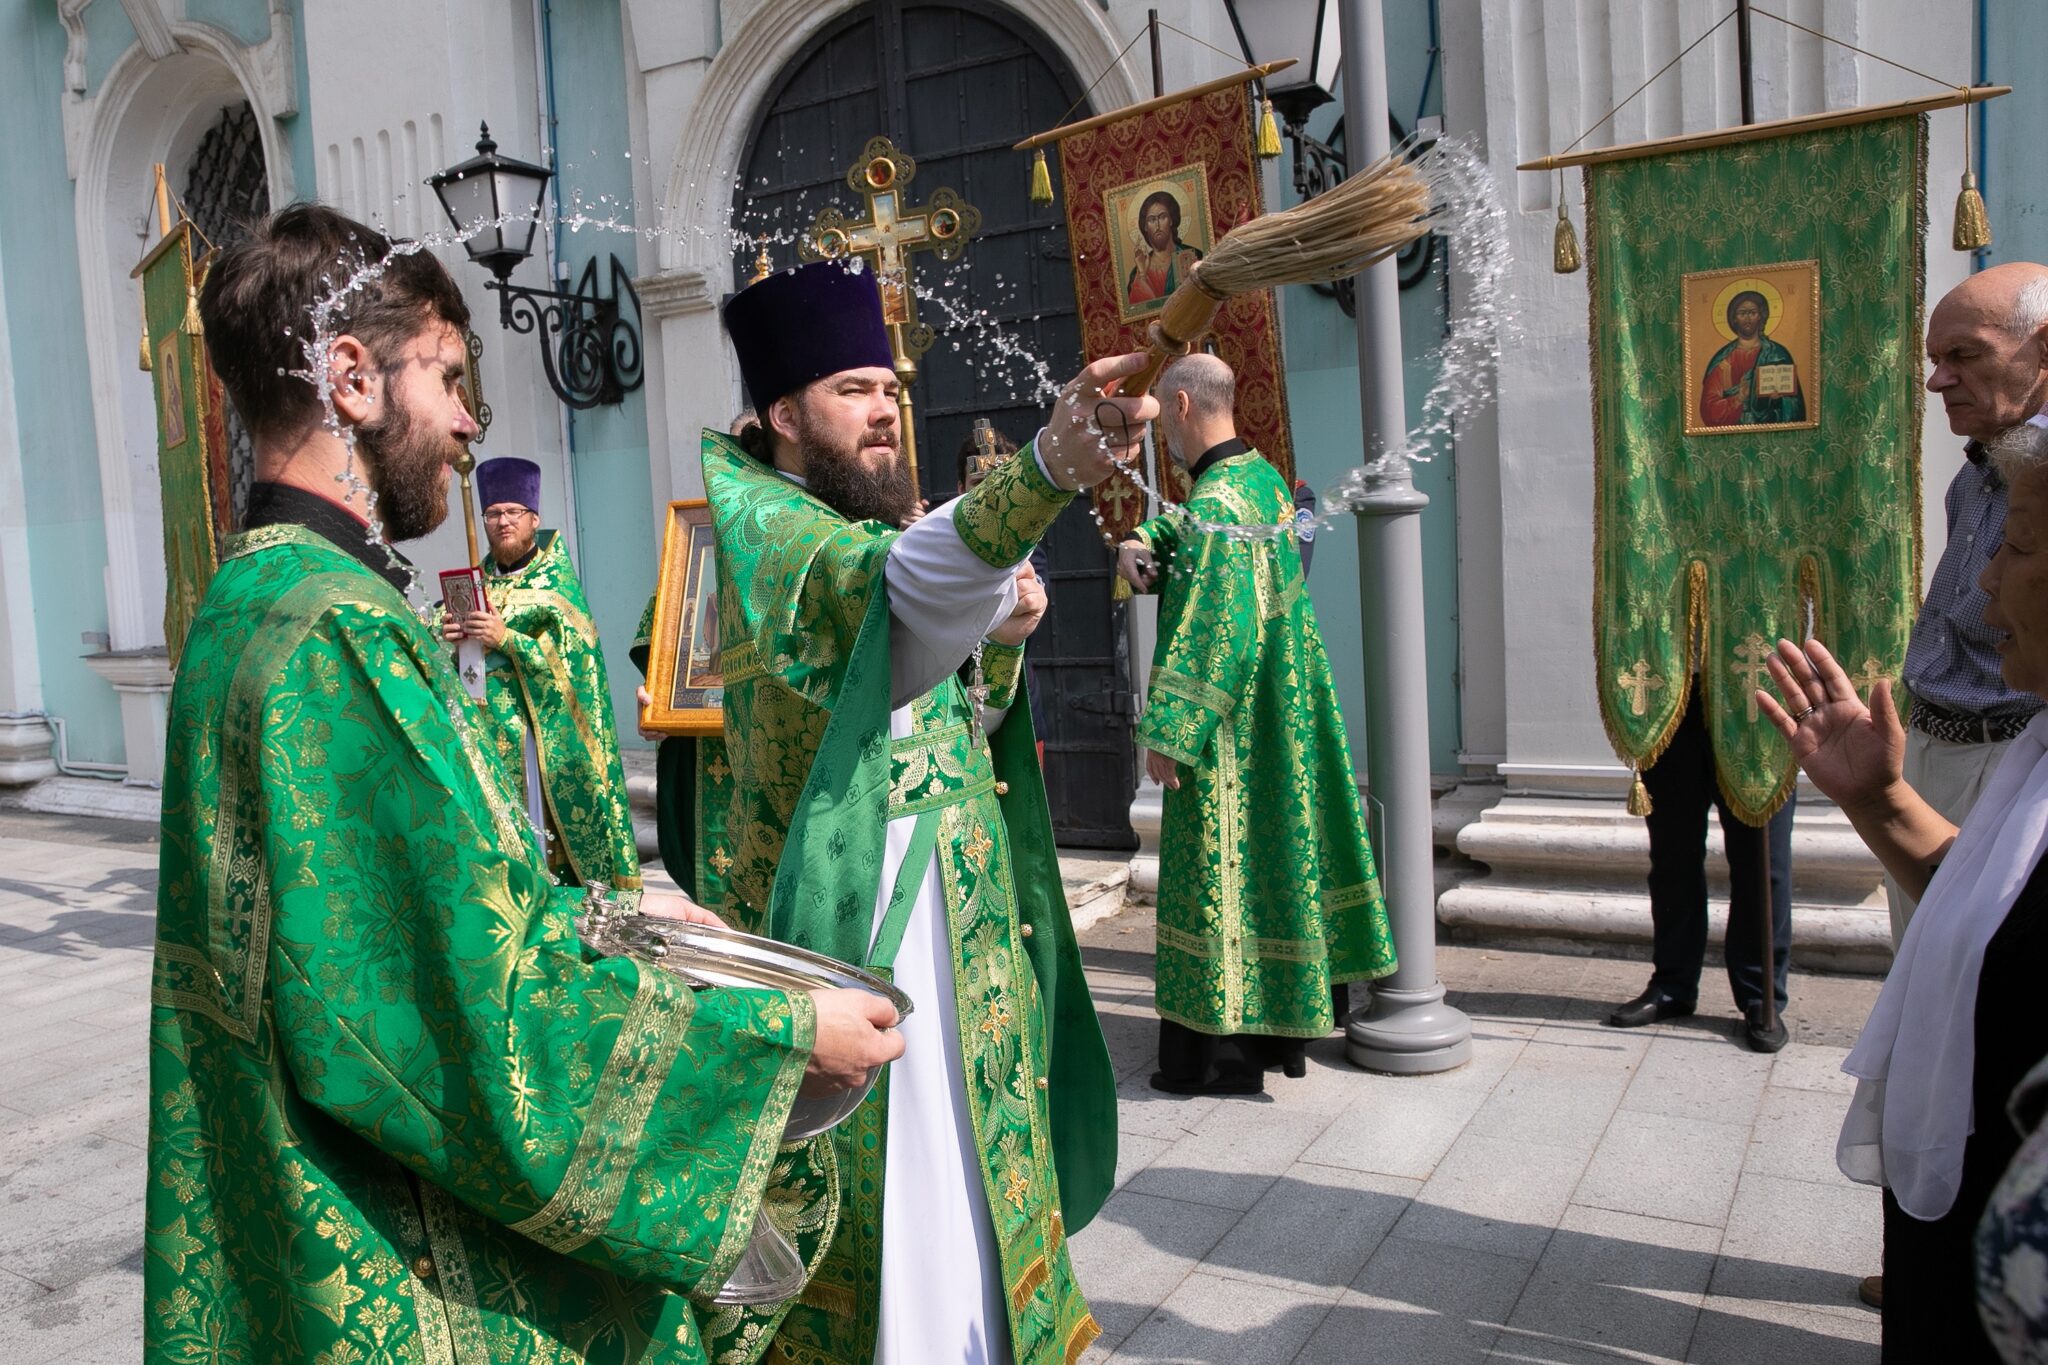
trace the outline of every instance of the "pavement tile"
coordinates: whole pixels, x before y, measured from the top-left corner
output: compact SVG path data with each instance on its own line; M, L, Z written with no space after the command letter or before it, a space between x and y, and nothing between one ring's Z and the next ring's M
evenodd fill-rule
M1574 1039L1546 1027L1532 1038L1471 1120L1467 1131L1552 1146L1581 1148L1589 1152L1597 1146L1632 1077L1634 1063L1646 1044L1629 1039L1606 1052L1599 1042Z
M1780 1303L1797 1310L1816 1311L1860 1320L1870 1313L1855 1297L1860 1278L1881 1269L1881 1204L1878 1190L1841 1181L1829 1184L1745 1173L1740 1180L1711 1287L1715 1296L1758 1303Z
M1240 1210L1250 1209L1273 1182L1330 1123L1328 1115L1299 1115L1272 1105L1223 1104L1192 1133L1178 1141L1129 1182L1131 1191Z
M1164 1139L1123 1132L1117 1134L1117 1167L1114 1179L1114 1188L1122 1188L1134 1176L1171 1147L1172 1143Z
M1692 1336L1699 1305L1710 1279L1720 1236L1719 1229L1575 1205L1567 1211L1494 1346L1492 1358L1516 1360L1639 1359L1681 1362Z
M1232 1211L1123 1191L1112 1195L1096 1218L1069 1242L1077 1278L1103 1331L1103 1350L1112 1350L1170 1295L1236 1221Z
M1847 1096L1853 1094L1856 1081L1841 1070L1841 1064L1848 1054L1849 1048L1806 1043L1793 1040L1775 1057L1768 1085L1779 1088L1820 1091Z
M139 1201L107 1209L33 1244L0 1255L0 1268L50 1288L60 1289L98 1274L132 1257L139 1263L143 1243L144 1205ZM10 1359L2 1351L0 1359Z
M1248 1283L1196 1271L1118 1347L1112 1359L1120 1365L1126 1362L1230 1362L1234 1365L1285 1365L1295 1359L1332 1307L1328 1301L1267 1285Z
M1571 1200L1571 1195L1590 1158L1588 1152L1468 1133L1458 1139L1395 1229L1401 1237L1439 1242L1528 1259L1539 1257Z
M1470 1365L1483 1360L1535 1266L1533 1261L1429 1242L1417 1242L1397 1235L1385 1239L1352 1288L1340 1297L1294 1365L1356 1365L1364 1361L1398 1362L1402 1365Z
M54 1194L101 1209L142 1199L146 1182L147 1153L142 1149L94 1133L28 1153L24 1161L0 1167L0 1212L35 1195Z
M0 1313L0 1360L15 1362L49 1361L69 1356L90 1360L131 1362L141 1357L142 1287L139 1256L129 1263L110 1268Z
M1696 1365L1755 1365L1759 1362L1797 1362L1801 1365L1878 1365L1881 1321L1877 1313L1858 1304L1856 1314L1830 1314L1778 1304L1709 1296L1702 1306L1687 1361Z
M1118 1085L1118 1128L1120 1133L1133 1134L1175 1142L1195 1132L1199 1126L1223 1101L1215 1097L1170 1095L1152 1089L1141 1074L1134 1079L1121 1080Z
M1422 1180L1430 1178L1488 1094L1478 1089L1447 1090L1430 1083L1430 1078L1387 1078L1388 1083L1333 1120L1300 1159L1322 1166Z
M24 1304L49 1292L45 1287L24 1277L0 1269L0 1316Z
M1317 1297L1335 1298L1350 1284L1419 1191L1421 1182L1393 1177L1333 1171L1328 1168L1297 1164L1285 1173L1238 1222L1204 1260L1204 1269L1233 1278L1278 1287Z
M1771 1069L1772 1057L1751 1052L1723 1039L1690 1031L1669 1031L1654 1035L1620 1107L1626 1109L1727 1123L1749 1123L1755 1113Z
M1849 1099L1841 1094L1809 1090L1783 1089L1774 1086L1766 1090L1753 1128L1745 1172L1836 1185L1849 1183L1836 1166L1835 1151Z
M1749 1146L1750 1132L1745 1126L1624 1109L1613 1117L1573 1198L1575 1204L1719 1228L1726 1219Z

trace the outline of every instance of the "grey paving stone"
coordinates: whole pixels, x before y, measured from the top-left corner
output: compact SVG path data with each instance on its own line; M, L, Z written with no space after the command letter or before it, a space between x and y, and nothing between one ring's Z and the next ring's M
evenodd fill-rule
M1749 1145L1750 1132L1745 1126L1624 1109L1614 1115L1573 1198L1576 1204L1720 1228L1725 1221Z
M1801 1365L1876 1365L1880 1357L1880 1315L1859 1305L1856 1314L1821 1313L1773 1303L1709 1296L1703 1304L1687 1361L1697 1365L1755 1365L1759 1362L1797 1362Z
M1439 1242L1528 1259L1539 1256L1571 1200L1572 1192L1590 1159L1587 1152L1467 1133L1456 1142L1395 1229L1401 1237Z
M1535 1266L1532 1261L1428 1242L1417 1242L1395 1235L1385 1239L1352 1288L1340 1297L1296 1361L1296 1365L1355 1365L1368 1361L1398 1362L1402 1365L1465 1365L1483 1360Z
M1841 1070L1841 1064L1848 1054L1848 1048L1795 1041L1790 1042L1775 1058L1769 1081L1771 1086L1780 1088L1819 1091L1846 1096L1854 1093L1856 1081Z
M38 1242L0 1255L0 1268L55 1290L95 1276L132 1258L139 1264L143 1241L144 1207L140 1201L99 1212Z
M1380 1089L1333 1119L1300 1159L1319 1165L1414 1179L1429 1179L1487 1096L1487 1091L1474 1088L1450 1090L1427 1084L1425 1078L1407 1078L1410 1084Z
M1128 1188L1136 1192L1242 1210L1251 1208L1278 1176L1330 1123L1328 1116L1292 1114L1275 1106L1225 1102L1190 1135L1181 1139L1132 1179Z
M1718 1229L1577 1206L1568 1210L1492 1349L1496 1359L1565 1360L1581 1357L1681 1361L1692 1337L1699 1304L1708 1285L1720 1236Z
M140 1341L143 1307L142 1279L138 1259L135 1263L107 1269L0 1314L0 1360L12 1362L48 1361L83 1352L85 1359L133 1361L141 1358Z
M1232 1211L1122 1191L1111 1196L1095 1220L1069 1242L1077 1278L1103 1331L1102 1346L1106 1353L1131 1333L1153 1308L1165 1300L1236 1221Z
M1544 1029L1529 1042L1471 1120L1467 1131L1552 1146L1582 1148L1589 1153L1596 1147L1631 1080L1635 1062L1646 1044L1629 1038L1616 1044L1614 1053L1601 1051L1599 1044L1575 1040L1561 1043L1555 1030Z
M24 1161L0 1167L0 1212L35 1195L53 1194L101 1209L142 1199L146 1178L146 1151L98 1134L87 1134L77 1139L53 1144L28 1154Z
M47 1288L23 1277L0 1269L0 1316L50 1292Z
M1121 1362L1230 1362L1245 1365L1285 1365L1294 1360L1332 1307L1328 1301L1268 1285L1247 1283L1198 1271L1188 1276L1167 1300L1148 1317L1115 1352L1114 1361Z
M1827 1184L1744 1173L1738 1186L1711 1287L1713 1295L1756 1303L1782 1303L1796 1310L1824 1312L1859 1320L1870 1312L1854 1297L1861 1277L1881 1269L1881 1205L1878 1190L1845 1182Z
M1770 1087L1765 1092L1753 1129L1745 1172L1832 1184L1846 1183L1835 1162L1836 1144L1849 1099L1838 1093Z
M1770 1073L1772 1059L1768 1055L1753 1053L1723 1039L1687 1032L1664 1032L1653 1038L1620 1107L1627 1109L1728 1123L1748 1123L1755 1113Z
M1394 1177L1333 1171L1327 1168L1298 1164L1285 1173L1240 1220L1204 1260L1203 1269L1236 1279L1275 1286L1316 1297L1335 1298L1349 1285L1415 1197L1421 1182Z
M1125 1132L1118 1132L1117 1167L1114 1179L1116 1188L1121 1188L1135 1175L1173 1145L1168 1140Z
M1118 1128L1121 1133L1131 1133L1173 1142L1193 1134L1200 1124L1222 1101L1213 1097L1171 1095L1152 1090L1143 1074L1118 1081Z

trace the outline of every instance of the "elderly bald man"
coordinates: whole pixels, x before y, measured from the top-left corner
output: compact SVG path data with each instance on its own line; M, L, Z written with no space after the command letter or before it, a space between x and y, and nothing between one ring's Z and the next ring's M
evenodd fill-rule
M1944 296L1929 318L1925 351L1932 366L1925 387L1944 405L1952 432L1965 439L1964 460L1944 498L1948 539L1912 633L1903 676L1911 696L1903 776L1946 820L1961 824L2008 745L2044 705L2040 697L2008 688L2001 676L1998 644L2003 634L1985 623L1986 596L1978 579L2003 540L2008 488L1985 449L2007 430L2039 417L2048 404L2048 265L2014 262L1995 266L1973 276ZM1900 941L1917 901L1888 876L1886 884L1894 943Z

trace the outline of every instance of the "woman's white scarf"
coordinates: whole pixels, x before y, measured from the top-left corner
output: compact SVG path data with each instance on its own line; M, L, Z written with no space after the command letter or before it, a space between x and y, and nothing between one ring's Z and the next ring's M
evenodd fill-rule
M1972 1130L1975 1011L1983 955L2048 847L2048 713L2043 713L2014 741L1936 872L1908 927L1874 1009L1843 1069L1859 1081L1838 1141L1837 1165L1851 1180L1887 1186L1905 1213L1922 1220L1936 1220L1950 1211L1960 1186L1965 1142Z

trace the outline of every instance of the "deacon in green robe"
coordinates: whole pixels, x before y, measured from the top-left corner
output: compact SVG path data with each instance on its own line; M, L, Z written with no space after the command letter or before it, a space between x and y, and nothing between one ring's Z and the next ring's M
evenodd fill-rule
M1111 472L1108 448L1087 426L1099 411L1143 423L1156 403L1100 395L1141 358L1098 362L1063 397L1047 430L970 493L897 531L918 498L898 455L896 379L873 279L825 261L767 277L727 303L724 319L762 425L742 442L706 431L702 467L717 540L726 738L733 768L731 913L748 927L889 972L917 1006L902 1022L906 1053L837 1138L844 1200L832 1249L779 1333L770 1359L801 1365L949 1365L1010 1359L1024 1365L1074 1362L1099 1330L1075 1282L1064 1239L1094 1216L1113 1183L1116 1115L1113 1074L1086 986L1061 890L1027 707L1016 704L1023 640L1043 609L1043 592L1018 567L1075 493ZM979 663L964 687L954 671L972 656ZM1127 444L1142 428L1113 423Z
M540 468L528 460L506 457L482 462L473 474L491 548L481 565L489 608L441 623L442 637L452 643L474 639L484 647L485 686L479 703L489 741L520 785L523 805L546 841L550 864L566 881L631 889L642 885L639 860L602 649L578 575L559 533L539 527Z
M847 1049L841 1028L894 1021L840 992L698 991L627 959L593 959L572 927L579 893L555 885L442 646L405 590L414 576L387 541L422 536L446 515L447 465L476 429L458 397L467 313L457 288L431 254L393 255L379 233L321 206L295 205L260 223L212 269L200 303L209 351L257 446L247 531L231 539L192 626L170 703L150 1039L150 1136L143 1258L146 1359L252 1365L394 1362L748 1362L759 1357L780 1312L713 1306L765 1211L813 1258L829 1236L835 1168L822 1146L777 1150L806 1066L826 1086L901 1049L872 1027ZM366 256L386 268L335 317L329 375L336 433L302 380L278 378L305 356L281 322ZM703 917L685 901L648 896L645 909ZM377 524L358 515L374 492Z
M1222 360L1198 353L1171 363L1161 375L1159 433L1193 481L1186 508L1143 523L1120 551L1120 570L1137 588L1161 590L1157 645L1138 737L1151 777L1165 787L1157 903L1156 1001L1162 1024L1157 1089L1183 1093L1259 1093L1269 1064L1303 1075L1303 1043L1333 1030L1332 987L1390 974L1397 962L1328 662L1292 535L1238 538L1200 526L1291 527L1296 515L1292 491L1276 469L1235 435L1235 378Z

